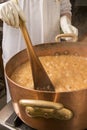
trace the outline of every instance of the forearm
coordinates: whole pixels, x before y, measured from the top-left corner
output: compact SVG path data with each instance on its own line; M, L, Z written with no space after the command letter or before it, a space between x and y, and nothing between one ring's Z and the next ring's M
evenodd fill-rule
M61 17L65 15L66 16L70 19L71 22L72 13L71 10L71 4L69 0L61 0L60 7L60 15Z

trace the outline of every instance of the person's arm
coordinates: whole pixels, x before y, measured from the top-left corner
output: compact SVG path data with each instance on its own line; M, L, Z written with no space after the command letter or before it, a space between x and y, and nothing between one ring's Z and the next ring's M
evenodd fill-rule
M4 22L11 26L16 27L16 28L19 27L19 16L24 22L25 20L25 16L20 6L16 4L13 0L6 0L8 1L5 0L5 2L0 4L0 19Z
M72 18L71 7L72 9L71 4L69 0L62 0L60 1L61 3L61 8L60 13L61 11L60 15L61 14L60 20L60 24L61 28L64 33L72 33L76 35L77 37L78 35L78 29L77 28L73 26L71 20L72 22Z

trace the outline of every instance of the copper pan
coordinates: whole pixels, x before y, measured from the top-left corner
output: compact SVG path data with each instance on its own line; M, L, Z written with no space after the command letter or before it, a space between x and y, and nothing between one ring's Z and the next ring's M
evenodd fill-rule
M6 65L5 69L10 91L11 96L14 109L16 113L23 122L36 129L41 130L79 130L87 128L87 103L86 105L87 99L87 89L80 90L76 91L68 92L51 92L35 90L31 90L23 87L17 84L10 79L11 74L12 74L16 67L17 67L22 64L26 61L29 60L28 58L26 49L13 56ZM70 55L76 55L80 56L87 57L87 45L86 43L74 42L75 43L69 42L68 43L64 42L62 43L60 42L56 43L49 43L45 44L37 45L34 47L36 52L38 56L53 55L63 55L61 54Z

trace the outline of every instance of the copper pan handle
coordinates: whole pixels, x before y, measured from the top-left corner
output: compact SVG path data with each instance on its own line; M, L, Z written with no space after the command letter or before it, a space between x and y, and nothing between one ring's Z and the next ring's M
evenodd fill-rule
M55 41L58 42L60 41L60 38L72 38L68 41L75 42L79 39L78 38L75 34L71 33L70 34L68 33L64 34L59 34L55 37Z
M19 101L19 104L25 107L25 111L28 116L33 117L40 117L49 118L53 118L61 120L68 120L72 118L73 116L73 115L72 111L66 108L64 108L63 104L59 103L52 102L50 101L36 100L31 100L23 99Z

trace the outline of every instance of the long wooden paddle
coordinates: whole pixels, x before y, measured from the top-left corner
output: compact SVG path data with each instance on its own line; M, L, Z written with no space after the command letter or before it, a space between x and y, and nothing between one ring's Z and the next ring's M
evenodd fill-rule
M32 45L32 44L28 31L26 26L24 22L20 19L20 28L22 33L25 40L26 46L27 46L27 50L30 60L32 72L34 84L34 89L38 90L49 91L54 91L55 90L53 85L51 81L43 67L39 59L36 54ZM17 0L16 1L17 3Z

